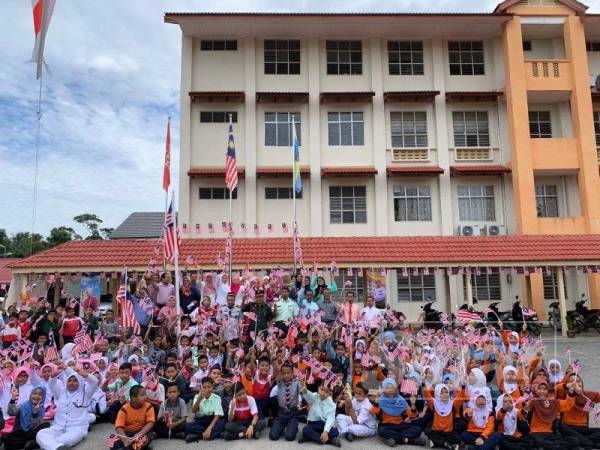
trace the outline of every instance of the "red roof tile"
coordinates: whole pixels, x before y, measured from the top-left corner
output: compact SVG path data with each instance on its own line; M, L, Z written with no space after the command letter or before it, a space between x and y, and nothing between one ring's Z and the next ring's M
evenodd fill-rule
M12 275L11 274L11 269L7 266L10 264L15 263L21 259L19 258L0 258L0 283L10 283Z
M192 167L188 172L188 176L193 177L197 176L210 177L225 177L225 167ZM245 173L245 168L239 166L237 169L239 177L243 177Z
M438 175L444 173L444 169L438 166L404 166L388 167L387 172L388 176L399 175L407 174L405 175L427 176Z
M490 165L471 165L451 166L451 176L469 176L501 174L507 173L511 173L511 169L508 166L488 164Z
M600 234L590 235L505 236L491 237L464 237L460 236L428 237L359 237L301 238L301 244L305 261L327 264L334 259L341 265L363 264L367 266L380 265L394 266L413 265L429 265L433 266L478 264L483 265L513 265L539 263L577 263L600 264ZM83 241L70 242L11 264L11 268L25 271L59 269L66 270L114 270L125 265L137 270L147 267L157 240ZM292 263L292 238L247 238L233 239L234 263L239 267L244 267L247 263L254 267L260 266L269 268ZM188 239L183 241L180 260L182 264L186 257L191 255L199 265L206 267L215 267L217 255L223 252L225 245L224 239Z
M378 172L375 167L367 166L350 166L348 167L323 167L321 170L321 176L326 177L328 176L333 177L339 177L354 176L365 175L369 176L376 175Z
M292 166L266 166L260 167L260 166L256 168L256 172L257 176L271 175L274 176L290 176L291 178L292 172ZM310 168L306 166L299 167L301 175L310 175Z

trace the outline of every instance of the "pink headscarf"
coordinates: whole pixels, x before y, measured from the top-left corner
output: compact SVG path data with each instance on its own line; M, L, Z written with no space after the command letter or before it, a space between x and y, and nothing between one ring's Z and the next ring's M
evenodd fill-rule
M13 383L16 384L16 381L19 375L24 372L26 373L28 377L28 382L31 373L31 369L26 366L22 366L13 371L12 378Z
M168 297L166 306L165 306L160 309L160 315L169 320L170 321L177 319L177 313L176 300L175 296L172 295Z
M208 295L208 296L216 294L215 275L213 272L209 272L204 275L204 284L202 292L202 296ZM209 279L210 276L210 281Z

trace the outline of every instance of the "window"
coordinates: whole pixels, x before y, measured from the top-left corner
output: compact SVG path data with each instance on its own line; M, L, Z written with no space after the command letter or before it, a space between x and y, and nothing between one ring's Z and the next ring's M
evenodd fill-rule
M237 51L237 40L201 40L201 51Z
M210 111L200 111L200 123L229 123L230 115L232 123L237 123L238 117L238 113L234 111L235 112Z
M202 200L218 200L229 199L229 191L227 188L217 187L204 187L199 189L199 198ZM237 188L233 190L232 199L237 199Z
M301 146L301 117L300 113L277 112L267 112L265 115L265 146L291 146L293 137L292 124L295 122L298 141Z
M364 127L363 112L328 112L328 124L329 146L360 146L364 145Z
M550 274L545 268L543 274L543 278L544 300L559 300L558 283L558 279L557 275L556 268L549 268ZM563 277L564 281L564 289L565 299L567 296L566 277Z
M457 147L490 147L490 141L488 119L488 113L484 111L453 111L454 145Z
M501 285L500 272L499 268L491 268L491 273L486 272L489 269L481 269L480 276L475 273L471 273L471 279L473 296L479 301L493 301L502 300L501 295ZM463 287L466 299L466 274L463 277Z
M264 40L264 74L270 74L285 75L300 74L300 40Z
M346 224L367 223L366 198L366 186L330 186L329 190L330 210L330 223L335 224Z
M392 147L397 148L424 148L428 147L427 125L427 116L425 111L419 111L415 112L391 112L391 133Z
M586 42L586 48L587 52L600 52L600 42Z
M594 124L595 134L596 146L600 148L600 111L594 111L593 114Z
M265 187L265 199L293 199L293 188L289 187ZM296 199L302 199L302 192L296 192Z
M459 219L462 221L495 221L495 209L494 186L463 185L458 185Z
M530 138L552 138L552 132L551 115L549 111L529 111Z
M361 41L333 41L327 40L326 45L327 75L362 75L362 45Z
M530 52L528 51L532 51L532 42L530 41L523 41L523 51Z
M421 274L417 275L411 275L409 270L409 276L403 277L402 273L399 269L397 272L397 285L398 301L413 302L421 302L427 300L428 298L435 299L436 292L435 283L435 275L432 274L428 275Z
M388 41L388 61L390 75L424 75L423 43L419 41L408 41L400 42Z
M352 283L350 286L346 286L342 289L340 289L335 293L331 295L334 300L341 300L341 292L344 291L344 299L346 293L350 291L354 292L355 297L354 304L358 304L364 302L365 286L364 277L358 276L357 269L354 270L352 275L348 275L346 269L339 268L339 275L334 277L337 286L344 286L346 281L351 281Z
M536 198L537 216L540 217L559 217L558 197L556 185L535 185Z
M431 200L431 186L394 186L394 219L396 222L405 221L432 221Z
M449 54L449 63L450 75L485 75L484 53L483 42L479 41L463 41L457 42L448 42Z

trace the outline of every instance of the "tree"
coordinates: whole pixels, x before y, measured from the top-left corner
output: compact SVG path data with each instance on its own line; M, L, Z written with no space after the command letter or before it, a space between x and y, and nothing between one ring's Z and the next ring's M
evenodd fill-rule
M73 220L78 223L86 227L90 234L84 239L89 240L102 240L103 238L99 225L104 222L94 214L85 213L74 217Z
M114 228L101 228L100 231L101 232L104 239L110 239L111 235L114 230Z
M7 254L12 253L12 242L5 229L0 229L0 245L3 247L0 247L0 257L4 256L4 254Z
M72 240L76 240L81 239L81 236L75 232L74 228L63 226L59 227L51 228L50 235L46 239L48 246L51 247L62 244L68 242Z
M45 250L50 247L46 241L45 241L43 236L37 233L33 233L33 240L30 232L20 232L12 236L11 242L11 252L13 257L27 257L38 252Z

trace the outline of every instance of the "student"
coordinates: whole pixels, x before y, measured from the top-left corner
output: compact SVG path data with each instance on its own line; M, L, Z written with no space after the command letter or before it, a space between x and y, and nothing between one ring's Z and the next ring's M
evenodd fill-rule
M37 433L36 439L39 446L44 450L66 450L83 440L88 433L89 421L87 409L91 399L99 384L98 379L83 369L74 370L70 368L65 369L61 366L53 375L48 384L56 404L56 410L53 424L49 428L41 430ZM57 378L62 374L66 381L64 385Z
M166 400L161 404L157 418L157 422L155 426L155 431L159 437L168 438L185 439L185 428L187 417L187 406L185 402L180 396L179 388L177 384L170 384L167 388Z
M233 440L247 438L259 439L260 433L265 427L264 421L259 420L258 411L255 399L251 396L247 395L243 384L238 382L234 387L234 397L229 406L228 422L225 426L225 430L222 436L227 440Z
M426 436L430 439L432 447L445 448L449 450L455 450L461 442L461 438L460 434L454 431L454 418L456 413L460 413L461 407L464 400L460 394L452 396L449 388L446 384L440 383L435 386L434 391L434 395L432 398L430 389L424 389L423 393L428 403L429 408L433 411L433 421L431 426L425 430Z
M255 400L256 401L260 420L264 419L266 414L268 400L272 385L271 376L272 371L270 358L267 356L260 356L258 364L258 369L255 373L252 385L252 395Z
M24 402L19 405L17 403L18 391L14 386L11 391L11 399L8 406L8 414L16 418L14 427L10 433L2 437L2 441L6 450L14 450L24 448L28 450L39 448L35 440L38 431L50 426L49 422L44 422L46 390L42 387L37 387L32 390L28 401Z
M386 445L393 447L397 444L404 445L408 444L421 446L425 445L426 440L421 434L422 432L420 428L409 423L405 423L405 417L409 409L409 405L403 397L398 394L398 386L395 380L391 378L385 378L382 383L383 394L377 403L373 407L373 413L380 416L378 434Z
M577 394L575 398L575 404L573 408L562 415L559 431L564 436L572 436L577 437L579 446L589 450L593 448L600 448L600 430L589 427L589 418L591 405L600 402L600 393L593 391L585 391L582 379L575 373L571 373L566 376L566 381L561 389L564 398L564 391L572 386Z
M0 337L2 341L2 345L3 349L7 349L13 343L21 339L21 329L18 324L18 320L19 316L15 311L9 315L9 321L0 332Z
M303 429L301 435L298 439L299 444L309 441L319 444L329 444L337 447L341 447L338 430L335 424L335 411L336 407L331 397L331 388L323 383L319 388L318 393L312 393L306 389L306 381L304 380L302 386L302 394L309 406L308 421L307 425Z
M345 406L345 414L339 414L336 418L337 427L341 436L352 442L355 437L368 437L375 436L377 431L377 420L375 416L372 412L372 405L369 399L367 398L368 390L361 382L354 386L354 400L347 391L344 396Z
M225 425L224 414L221 402L221 398L213 392L214 386L213 379L206 377L201 380L201 391L195 397L193 402L192 411L194 415L194 420L186 424L185 429L187 443L196 442L202 438L205 441L212 440L219 437L223 432Z
M129 395L130 399L119 411L115 424L115 432L118 438L112 448L114 450L124 448L126 449L133 448L140 450L147 447L156 434L152 432L155 422L155 415L154 408L147 400L145 388L140 385L135 385L130 388ZM134 441L144 439L144 444L134 446Z
M108 401L109 407L107 414L110 422L114 422L121 407L130 400L130 388L139 384L131 377L132 367L130 363L123 363L119 368L119 379L109 385L107 379L104 383L104 386L109 393L113 394L114 398Z
M299 401L301 390L300 382L294 378L293 366L289 363L283 363L280 369L280 378L276 384L277 395L276 393L278 409L269 433L270 440L277 440L283 435L287 441L295 441L298 431L299 413L300 405Z
M491 450L500 445L502 440L502 434L494 431L495 422L492 414L492 403L490 390L486 386L473 390L470 396L468 407L464 412L464 417L469 421L467 430L461 434L462 440L466 444L468 449Z
M502 443L500 447L503 450L518 450L522 448L536 448L534 442L527 436L523 436L521 429L527 428L526 418L522 415L522 410L514 400L510 394L503 394L498 397L495 411L496 415L497 431L503 434Z
M170 384L174 383L178 385L181 394L185 391L187 387L187 383L183 377L179 372L176 363L167 363L164 371L163 378L162 376L160 382L165 388Z
M75 316L75 311L73 307L68 307L65 309L66 313L66 317L63 319L59 334L59 338L62 347L65 344L74 342L75 337L77 333L81 328L83 323L80 317Z

